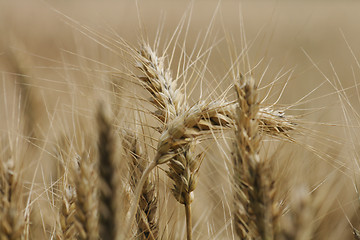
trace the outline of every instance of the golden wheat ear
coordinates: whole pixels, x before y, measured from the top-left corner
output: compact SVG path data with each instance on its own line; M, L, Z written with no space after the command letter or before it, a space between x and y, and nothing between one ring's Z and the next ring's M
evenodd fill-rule
M85 150L82 155L77 157L77 166L74 164L72 171L72 175L74 179L76 190L76 196L77 194L76 203L76 222L77 230L79 234L79 239L88 240L98 240L99 236L98 225L98 200L97 183L98 179L97 174L95 163L96 163L94 154L88 150L88 151Z
M240 76L239 82L235 82L235 89L237 96L238 106L236 110L235 127L235 138L233 154L234 168L234 181L235 185L234 194L234 224L236 232L239 238L244 239L254 239L258 238L265 239L274 239L275 233L275 223L273 222L274 216L273 210L272 183L269 166L269 162L261 159L259 155L260 147L261 135L259 131L259 105L257 97L257 91L254 79L250 76Z
M22 213L22 210L20 206L21 202L21 196L20 196L22 188L21 180L16 168L15 163L11 156L3 156L1 152L0 161L0 238L5 240L26 238L24 233L25 225L25 217Z
M98 108L97 116L98 140L99 176L99 190L100 194L99 199L99 219L100 239L116 239L116 216L117 208L116 210L117 196L116 197L117 189L117 185L115 182L116 167L115 160L115 151L116 147L115 134L111 122L105 111L104 107L101 103Z
M194 191L196 187L199 170L204 154L194 155L196 138L215 130L231 126L231 120L221 106L214 103L200 102L189 108L181 88L176 88L176 81L173 80L169 69L165 67L164 59L157 56L155 52L145 43L139 51L135 51L137 55L135 56L136 65L143 75L136 77L140 82L151 95L150 102L158 109L151 114L163 124L158 130L161 135L159 139L155 157L150 167L153 167L161 164L168 163L169 167L167 174L174 182L172 190L173 195L178 202L184 205L185 209L186 217L187 239L192 239L192 235L191 210L190 206L194 198Z
M75 186L73 180L71 173L71 164L73 164L71 157L70 148L67 139L65 135L61 135L56 146L55 155L58 161L57 176L61 176L58 182L54 187L60 194L58 204L59 211L57 213L55 234L56 234L55 238L58 240L64 240L77 239L78 235L76 224L77 219L76 218L77 211L76 210L76 199L77 199Z
M137 230L137 236L141 239L148 239L153 240L158 239L158 235L159 231L158 226L158 217L157 210L158 206L157 191L156 185L150 174L146 180L143 187L136 216ZM138 183L145 169L148 164L146 151L145 153L136 134L133 134L127 131L123 137L123 142L122 146L124 150L125 156L128 160L130 178L129 180L132 191L135 192Z
M66 173L63 178L64 178L61 184L62 195L61 198L61 208L60 206L58 229L57 228L56 238L60 240L67 240L76 239L78 235L76 227L76 191L74 186L70 184Z

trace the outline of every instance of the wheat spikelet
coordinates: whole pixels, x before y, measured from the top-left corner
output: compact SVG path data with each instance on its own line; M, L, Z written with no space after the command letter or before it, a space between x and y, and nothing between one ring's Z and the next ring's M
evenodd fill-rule
M269 170L268 162L260 159L259 154L260 138L258 118L259 107L255 83L253 79L249 76L240 76L240 82L235 84L235 88L239 103L237 110L237 117L235 120L235 132L236 138L234 150L234 165L235 197L235 203L234 222L237 235L242 239L274 239L274 227L275 229L273 206L272 182Z
M290 115L286 115L283 111L276 109L272 107L263 107L259 109L258 117L259 119L259 128L260 132L272 136L276 136L282 139L287 140L293 140L290 136L295 130L296 132L296 127L297 123L295 121L295 117Z

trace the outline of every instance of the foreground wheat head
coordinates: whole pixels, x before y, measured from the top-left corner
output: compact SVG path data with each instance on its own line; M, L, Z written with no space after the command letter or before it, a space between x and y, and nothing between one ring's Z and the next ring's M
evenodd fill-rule
M208 135L217 130L222 130L231 129L238 121L239 116L238 109L243 107L241 101L233 103L222 101L216 101L208 102L200 101L192 106L187 105L187 98L181 89L177 87L176 81L172 79L171 73L169 69L165 67L164 58L158 57L155 51L151 49L145 42L139 50L133 50L136 66L141 71L142 75L136 77L144 87L151 95L150 101L156 110L152 112L153 116L163 125L158 128L160 135L154 160L144 172L143 179L139 183L139 188L141 188L144 180L152 169L157 166L164 163L168 163L169 170L167 170L167 174L174 183L172 190L173 195L177 201L185 206L187 233L187 238L192 240L192 235L191 210L190 205L194 197L193 192L196 187L199 170L204 157L204 152L195 156L195 144L198 140L200 136ZM260 126L263 133L270 135L278 136L288 138L288 133L294 129L294 125L288 118L276 111L270 108L263 108L261 112L261 120L255 121L252 125L256 124L256 129ZM256 113L259 111L258 104L254 103L255 108L250 110ZM139 201L138 200L140 192L138 188L138 192L135 196L135 202ZM134 213L134 207L130 211L130 218Z
M266 160L260 158L259 154L260 148L261 136L259 130L259 106L255 80L249 75L240 77L239 81L235 83L235 88L239 104L237 109L235 123L235 130L236 136L234 145L234 166L235 198L235 209L234 216L235 228L238 236L242 239L275 239L276 222L274 222L275 216L273 211L272 186L272 181L270 173L270 169Z

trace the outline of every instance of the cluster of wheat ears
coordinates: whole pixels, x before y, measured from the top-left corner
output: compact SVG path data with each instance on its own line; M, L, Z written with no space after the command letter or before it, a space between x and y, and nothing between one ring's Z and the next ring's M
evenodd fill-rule
M56 176L43 192L51 209L48 213L51 217L39 217L44 235L53 239L202 239L201 234L193 234L196 225L206 224L206 217L195 216L192 202L197 198L197 185L201 184L202 164L207 160L209 149L203 147L202 143L208 141L217 144L219 137L229 145L228 178L231 179L230 198L219 202L229 209L224 222L225 228L221 234L212 233L213 239L259 239L304 240L316 238L320 228L314 217L321 205L312 202L312 194L306 185L295 186L291 189L278 189L273 158L280 155L282 143L297 144L297 137L306 134L300 116L290 115L272 104L265 104L259 99L257 81L250 70L241 73L238 66L231 66L231 83L225 92L232 94L233 99L227 101L225 94L215 100L205 98L194 101L189 99L188 82L179 82L182 78L197 79L186 74L174 77L169 64L172 60L166 53L159 54L158 47L153 47L143 39L138 47L131 47L124 40L118 40L116 48L131 56L131 70L112 74L118 77L117 81L108 81L112 90L107 93L120 98L126 89L120 81L126 81L139 90L129 100L136 102L136 107L108 106L106 101L97 101L89 119L90 125L82 126L81 120L73 120L77 125L71 133L67 132L55 137L52 150L48 152L56 161ZM41 147L43 143L36 132L35 101L29 89L28 75L22 66L22 60L9 53L9 58L16 67L15 72L18 79L20 102L22 113L23 135L14 137L10 133L2 134L0 153L0 239L37 239L36 231L32 229L36 223L36 203L39 199L30 194L35 186L23 183L22 169L26 167L26 161L18 160L34 157L30 154L24 157L17 156L19 141L24 141L25 152ZM176 203L170 207L183 209L183 213L165 214L166 202L176 199ZM146 116L146 121L141 118L127 121L119 120L119 114L125 113L125 118L131 115ZM357 228L349 227L356 239L360 239ZM101 37L103 44L111 48L113 43ZM217 161L225 161L219 153ZM177 223L170 227L171 218ZM281 144L270 145L271 140ZM276 168L287 169L285 165Z

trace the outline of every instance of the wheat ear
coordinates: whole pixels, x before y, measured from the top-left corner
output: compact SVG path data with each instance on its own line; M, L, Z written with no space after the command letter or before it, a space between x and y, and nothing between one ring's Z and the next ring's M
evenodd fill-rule
M186 216L187 235L187 239L192 239L191 209L190 205L193 200L193 192L196 186L199 169L203 158L203 153L195 156L194 151L195 139L209 130L214 130L220 127L230 126L231 120L220 104L214 104L198 103L191 107L187 106L183 93L176 86L176 82L171 77L170 69L164 67L164 58L159 58L156 53L148 45L144 44L142 48L138 53L137 62L137 66L144 75L137 77L152 96L150 100L157 109L153 114L157 118L163 123L163 127L159 128L161 135L158 143L157 152L154 161L154 166L168 162L169 168L167 174L174 182L172 192L174 196L179 203L184 204Z
M18 199L20 199L18 195L20 190L19 177L16 172L13 159L11 157L8 159L3 159L3 155L0 158L0 239L5 240L10 240L21 239L23 233L24 227L24 217L21 213L21 209L19 209L18 203Z
M115 163L115 151L116 145L114 136L114 132L110 121L104 112L104 108L101 104L98 109L97 115L98 133L98 143L99 165L99 185L100 183L99 191L100 189L99 214L100 214L99 221L100 235L101 239L115 239L116 235L116 201L117 203L116 194L116 185L114 181L116 168Z
M167 123L183 112L188 108L185 98L180 88L177 88L177 83L171 76L171 71L165 67L164 58L157 56L156 52L152 50L148 44L143 44L139 52L134 51L137 67L144 75L135 77L142 83L144 87L151 95L150 102L158 109L152 114L156 117L163 123ZM294 117L286 115L283 111L276 109L271 106L259 107L259 125L262 134L273 136L278 136L289 140L289 134L295 130L296 124L294 121ZM199 121L199 128L206 130L213 128L214 122L216 126L221 121L222 126L228 126L233 123L233 120L236 116L236 110L239 102L231 103L223 101L215 101L208 103L200 103L196 104L195 108L201 105L206 107L212 111L201 110L209 116L207 120L212 121Z
M240 76L240 81L235 84L235 88L238 99L237 117L235 119L235 133L236 137L234 151L234 170L235 192L235 203L234 222L237 235L242 239L254 239L258 238L266 240L274 239L273 213L272 196L271 190L272 182L269 173L269 168L268 163L259 157L260 144L259 123L259 107L255 82L251 76Z
M140 239L146 239L153 240L158 239L158 231L157 202L156 187L152 180L148 177L145 182L142 190L141 197L139 203L139 207L136 216L137 228L137 233ZM143 152L137 136L128 132L124 137L123 146L127 156L130 158L129 164L130 174L130 185L133 191L135 191L137 185L148 163L145 156L147 156Z
M57 239L62 240L71 240L77 238L76 223L76 192L75 187L69 184L67 174L65 174L64 179L62 185L62 195L60 213L60 226L57 233Z
M99 238L98 233L98 203L97 184L96 186L97 179L97 175L95 169L95 162L93 158L92 153L85 151L82 155L78 160L78 168L74 169L73 175L75 179L76 192L77 196L76 203L76 212L77 210L76 219L76 224L79 234L79 239L86 240L96 240Z
M74 158L69 157L70 153L69 145L67 141L65 136L63 135L57 145L55 154L59 163L57 171L58 176L62 176L61 181L59 181L59 191L61 192L60 203L60 209L59 214L57 219L56 232L56 239L61 240L68 240L77 239L78 235L76 224L76 197L77 199L75 186L71 175L70 166L75 163L72 161Z

